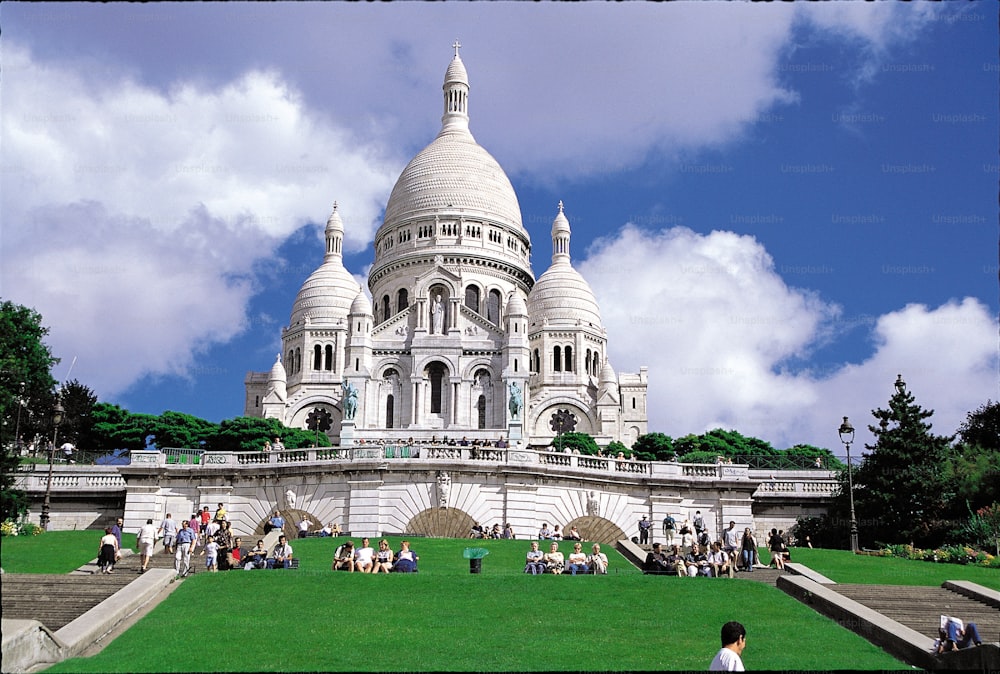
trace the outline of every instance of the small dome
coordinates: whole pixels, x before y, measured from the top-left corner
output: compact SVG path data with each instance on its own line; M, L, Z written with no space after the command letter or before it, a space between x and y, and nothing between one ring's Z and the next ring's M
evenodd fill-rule
M590 325L599 328L603 327L599 306L589 284L565 259L554 263L538 280L528 296L527 309L531 323L540 325L546 321L551 325L575 326L579 324Z
M449 65L445 77L444 84L446 87L450 84L458 83L468 85L469 81L466 69L460 57L456 53Z
M570 234L570 225L568 220L563 211L564 207L563 203L561 200L558 205L559 211L553 222L552 229L552 236L554 237L565 234L566 235Z
M338 205L335 201L332 212L326 224L326 233L330 234L334 232L344 234L344 226L338 210Z
M333 323L346 318L354 300L361 288L357 281L344 267L340 256L328 259L308 277L301 287L294 302L290 321L290 325L296 325L303 322L307 317L311 323Z
M609 360L605 360L604 364L601 370L600 377L600 381L602 384L609 383L614 383L618 380L616 374Z
M527 306L518 293L512 293L505 310L508 316L528 316Z
M281 360L281 355L278 354L275 362L271 369L269 376L269 382L280 382L284 383L286 380L286 372Z
M352 304L350 310L350 315L355 315L359 314L368 316L372 316L372 306L367 296L363 291L359 291Z

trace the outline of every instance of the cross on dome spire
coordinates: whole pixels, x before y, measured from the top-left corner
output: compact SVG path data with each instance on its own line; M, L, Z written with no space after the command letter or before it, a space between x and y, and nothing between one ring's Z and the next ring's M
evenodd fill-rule
M452 46L455 50L455 55L454 53L455 58L459 58L459 50L462 46L458 40L456 38L456 40Z
M462 44L456 39L453 46L455 54L446 71L443 88L444 98L444 114L442 118L442 133L449 132L468 132L469 117L468 112L468 98L469 86L468 77L462 60L458 54Z
M564 209L564 205L562 200L559 200L558 205L559 213L563 213Z

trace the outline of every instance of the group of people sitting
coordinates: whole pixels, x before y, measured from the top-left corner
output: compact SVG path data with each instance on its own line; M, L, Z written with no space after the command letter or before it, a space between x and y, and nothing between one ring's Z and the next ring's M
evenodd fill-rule
M578 542L574 543L572 552L567 558L559 549L559 544L553 541L550 545L549 552L544 553L540 550L538 541L532 541L526 556L526 561L524 572L534 575L547 574L561 575L568 570L570 575L587 574L607 574L608 560L606 554L602 553L599 543L593 543L591 554L587 554L582 551L582 543Z
M751 572L759 562L757 542L750 528L746 527L741 536L735 527L735 522L731 521L728 528L723 531L722 540L711 541L705 529L700 530L696 541L686 533L682 533L682 545L670 545L666 553L660 543L654 543L643 565L643 572L649 574L662 574L693 577L699 576L714 577L733 577L737 571ZM772 561L781 570L788 551L776 529L772 531L772 542L775 547L772 552Z
M378 545L378 550L372 549L369 538L362 538L362 547L355 547L353 540L348 540L336 549L331 568L335 571L342 571L366 573L414 573L418 571L417 564L419 557L410 547L409 540L403 540L399 551L394 553L390 548L388 541L382 538Z
M470 538L479 539L514 539L515 537L510 523L506 523L502 529L500 524L496 523L492 528L483 526L476 521L471 528L470 533Z
M292 546L288 542L286 536L282 535L269 556L263 540L258 540L256 546L242 555L245 560L242 566L243 570L266 569L285 569L292 568L294 559Z
M582 541L583 539L576 526L570 527L564 534L559 525L555 525L553 530L548 528L548 523L543 523L537 535L538 540L551 540L556 541L565 540Z

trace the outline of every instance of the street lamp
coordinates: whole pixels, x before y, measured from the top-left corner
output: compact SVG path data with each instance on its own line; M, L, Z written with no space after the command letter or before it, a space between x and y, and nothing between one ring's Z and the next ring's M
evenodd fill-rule
M49 465L45 496L40 517L40 525L43 530L48 530L50 518L50 500L53 470L53 456L57 442L58 436L58 427L62 423L64 414L64 409L61 404L61 396L57 394L55 406L52 413L53 433L53 439L48 454L48 463Z
M894 386L899 394L905 394L906 390L906 385L903 379L901 374L897 374L897 379L894 384Z
M19 383L18 406L15 429L15 450L20 456L21 445L19 431L20 419L24 401L23 400L26 383L22 381Z
M850 519L850 544L852 552L856 553L859 549L858 540L858 533L854 502L852 468L850 453L850 447L854 440L855 430L848 420L848 416L844 416L843 422L838 430L842 443L845 445L847 454L849 485Z

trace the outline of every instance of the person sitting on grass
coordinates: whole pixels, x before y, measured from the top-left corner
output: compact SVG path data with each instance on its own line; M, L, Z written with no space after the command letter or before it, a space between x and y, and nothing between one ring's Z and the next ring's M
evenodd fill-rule
M666 564L666 556L662 551L662 547L660 543L653 543L651 551L647 555L641 571L645 574L658 574L673 573L674 569Z
M582 541L582 537L575 525L568 530L564 536L565 540L578 541Z
M410 549L410 542L404 539L401 543L401 548L396 555L396 561L392 568L392 572L407 573L414 573L418 571L417 564L419 557L414 551Z
M288 544L286 536L281 535L273 551L272 558L267 560L267 568L272 569L284 568L287 569L291 567L291 563L293 552L292 547Z
M685 556L685 564L687 568L687 573L690 578L699 575L711 577L712 571L711 567L708 562L707 557L701 550L698 544L694 544L691 549L691 552Z
M724 575L734 576L729 556L722 550L721 542L717 541L711 544L711 549L707 557L710 566L714 577L721 577Z
M592 553L588 556L587 561L591 573L601 575L606 575L608 567L608 559L606 554L602 553L599 543L594 543L592 547Z
M376 574L382 572L387 574L391 572L393 565L393 553L390 548L387 540L383 539L379 543L379 548L375 555L374 566L371 572Z
M569 556L567 561L570 569L571 575L577 575L577 573L586 574L591 571L587 563L587 558L586 554L582 552L582 544L578 542L574 544L573 552Z
M540 551L538 542L533 540L530 544L530 548L526 555L526 564L524 569L524 573L530 573L534 575L544 574L545 570L545 564L543 560L544 554Z
M267 553L263 540L258 540L256 546L247 553L247 560L243 566L244 570L263 569L266 567Z
M557 575L562 574L565 567L565 559L563 553L559 551L558 543L552 542L550 546L550 551L543 556L543 560L546 568L546 572Z
M332 570L336 571L341 570L345 570L350 572L354 572L354 541L348 540L337 548L335 552L332 566Z
M538 539L543 540L552 540L552 533L548 527L548 523L544 523L538 533Z
M370 573L373 567L374 549L370 546L370 542L368 538L363 538L362 547L356 549L354 556L354 566L356 571L364 573Z

